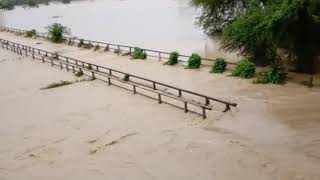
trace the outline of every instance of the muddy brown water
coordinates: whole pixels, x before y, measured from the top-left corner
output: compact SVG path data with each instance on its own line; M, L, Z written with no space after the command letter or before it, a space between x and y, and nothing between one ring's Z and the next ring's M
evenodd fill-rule
M53 2L48 5L41 5L37 8L17 7L13 10L0 13L0 25L5 26L23 29L36 29L43 32L46 32L46 26L54 22L58 22L70 27L74 36L95 40L113 43L136 46L151 49L166 51L170 52L176 50L183 54L189 55L193 52L196 52L207 58L225 57L230 61L237 61L236 54L227 53L219 49L219 42L217 38L212 38L205 35L199 27L195 25L197 10L189 4L189 0L127 0L123 1L117 0L96 0L94 1L74 1L69 4L65 4Z

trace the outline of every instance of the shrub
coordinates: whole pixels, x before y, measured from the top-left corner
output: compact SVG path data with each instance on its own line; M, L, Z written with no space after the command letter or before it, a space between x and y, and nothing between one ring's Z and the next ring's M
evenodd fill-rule
M58 23L53 23L55 24L50 25L47 27L49 36L51 36L50 38L52 42L59 43L63 42L65 40L64 37L66 35L70 34L70 29Z
M135 59L146 59L147 55L144 51L143 49L136 47L135 46L133 53L132 54L132 58Z
M213 64L211 71L209 72L214 73L223 73L226 69L227 64L226 63L224 59L222 58L217 58L215 61L214 66Z
M75 74L76 77L80 77L84 75L83 71L81 70Z
M26 35L24 36L28 37L32 37L36 36L36 30L35 29L31 29L33 30L26 31Z
M254 81L254 83L267 84L267 83L278 84L283 84L286 82L287 76L286 70L283 64L278 62L274 63L273 63L269 66L269 70L266 72L262 72L258 78Z
M125 74L123 78L123 81L127 81L125 82L129 81L129 75L127 74Z
M85 40L81 39L79 41L78 47L82 47L84 45L84 41Z
M251 63L247 58L245 58L241 60L234 70L232 74L232 76L234 76L247 79L250 78L252 78L255 74L255 65L252 61Z
M191 69L196 69L200 68L201 62L201 58L199 54L195 53L193 53L190 57L188 61L188 68Z
M174 65L178 63L178 61L179 53L175 51L173 52L171 52L169 58L168 62L167 62L164 64L170 65Z

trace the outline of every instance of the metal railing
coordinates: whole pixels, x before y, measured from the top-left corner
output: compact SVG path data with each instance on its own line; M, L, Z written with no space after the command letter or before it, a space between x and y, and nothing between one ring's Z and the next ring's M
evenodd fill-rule
M181 101L185 104L183 108L186 112L192 111L188 108L188 104L200 107L202 110L201 116L206 119L206 110L212 110L211 101L220 103L225 105L223 112L229 111L231 106L236 108L237 104L214 98L195 92L152 80L110 68L97 65L72 58L55 53L47 51L6 40L0 38L0 42L2 47L17 53L21 55L31 55L33 59L38 59L43 61L41 62L48 62L52 64L52 66L58 66L61 68L65 68L74 72L84 70L90 73L90 76L107 82L111 85L111 80L115 80L119 82L127 84L132 86L132 91L136 94L138 88L157 94L157 99L160 103L165 102L162 100L162 96ZM195 100L185 99L190 96L203 99L204 103L193 101ZM124 80L117 76L115 76L116 73L122 75L123 77L125 74L128 78L128 80ZM172 92L177 92L175 93L167 93L170 92L162 89L164 88L168 89ZM132 78L137 81L131 81ZM59 64L55 64L56 61ZM200 114L196 112L194 113Z
M71 45L75 43L79 44L81 41L86 44L92 45L95 49L102 48L106 51L110 49L115 51L115 52L119 54L123 53L124 54L128 53L131 54L132 50L137 46L133 46L118 44L114 43L102 42L91 40L83 39L75 37L70 37L66 36L65 38L67 41L69 45ZM168 52L161 51L148 49L144 48L140 48L147 54L147 57L150 57L158 59L160 61L169 59L170 53ZM10 32L24 34L28 31L19 29L0 26L0 30ZM215 60L206 58L201 58L202 61L202 66L211 66ZM190 57L190 56L179 54L179 58L178 61L181 62L187 62ZM46 33L42 33L36 32L36 36L44 38L49 38L49 35ZM231 62L227 62L228 65L237 65L237 63ZM208 63L211 63L211 65L208 65Z

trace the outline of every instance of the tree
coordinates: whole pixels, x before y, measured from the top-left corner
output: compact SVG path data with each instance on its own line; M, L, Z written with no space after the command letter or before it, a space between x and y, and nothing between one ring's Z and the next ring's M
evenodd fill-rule
M65 26L62 25L58 23L54 23L54 24L48 26L47 29L48 29L48 33L52 42L59 43L63 42L65 40L64 36L70 34L70 29Z
M297 71L302 72L314 73L314 63L320 49L320 18L320 1L316 0L271 0L259 1L249 0L244 4L246 9L238 16L224 25L222 30L223 48L230 51L237 50L243 55L248 57L257 63L264 64L276 61L278 57L277 51L280 49L284 51L290 57L295 61L296 69ZM219 0L193 0L196 1L217 2ZM216 19L214 15L210 19ZM206 5L202 3L201 6L205 7ZM231 8L236 8L233 6L228 6ZM217 8L214 4L210 4L213 6Z

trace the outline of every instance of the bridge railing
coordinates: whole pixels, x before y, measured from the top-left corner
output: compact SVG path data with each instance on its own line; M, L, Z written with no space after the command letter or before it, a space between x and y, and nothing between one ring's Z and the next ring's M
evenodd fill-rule
M184 108L187 113L188 110L187 103L201 107L203 111L202 114L204 118L206 117L205 110L211 110L211 105L210 107L211 102L217 102L226 106L223 112L229 111L231 106L236 108L237 104L215 98L202 94L191 91L160 82L145 78L125 72L110 68L90 63L65 56L59 54L36 48L24 45L10 41L2 39L0 39L0 43L2 44L2 47L6 46L10 46L18 49L20 54L25 53L27 56L29 51L34 59L36 54L42 58L47 57L51 57L51 63L56 60L65 64L74 66L75 67L84 69L94 73L105 75L110 82L110 77L115 77L114 74L116 73L128 76L128 78L133 78L139 80L139 83L135 84L141 85L145 88L149 88L155 92L157 92L159 96L159 103L161 100L161 95L162 95L182 101L186 104ZM203 99L203 103L197 103L191 100L183 100L184 95L193 96L199 99ZM167 93L160 88L164 87L170 90L170 92L176 92L175 94Z
M81 40L83 43L93 45L93 47L98 47L102 49L106 49L113 50L120 55L121 53L122 52L129 53L131 54L136 46L132 46L113 43L103 42L85 39L74 37L65 36L65 38L69 44L77 43L78 44L79 44ZM169 59L170 53L168 52L161 51L143 48L141 48L147 55L147 57L150 57L158 59L160 61ZM25 34L28 31L19 29L0 26L0 30L9 32ZM202 62L201 66L212 66L212 65L215 61L215 60L207 58L201 58ZM179 53L179 57L178 61L184 63L186 63L190 57L191 56L180 54ZM46 38L50 38L48 34L47 33L43 33L37 32L37 36L39 37ZM231 65L232 66L237 65L237 63L231 62L227 62L227 65Z

